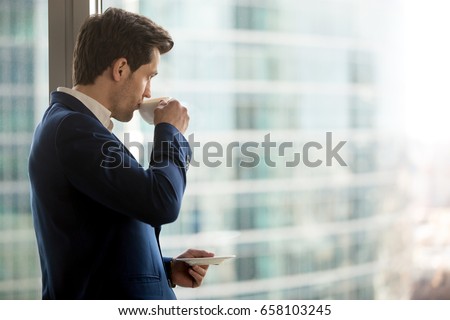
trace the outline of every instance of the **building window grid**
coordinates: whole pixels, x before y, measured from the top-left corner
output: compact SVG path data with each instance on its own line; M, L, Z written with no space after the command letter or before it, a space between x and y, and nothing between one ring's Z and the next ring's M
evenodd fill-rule
M26 34L26 30L22 28L21 30L14 21L20 21L24 19L24 16L19 14L16 18L8 19L3 20L5 25L7 20L8 21L10 22L9 27L5 28L2 28L2 30L12 29L15 34L18 35L24 35ZM15 73L14 77L12 78L14 82L15 81L20 82L24 81L25 82L29 81L29 78L27 78L29 74L23 74L19 72L20 73ZM11 207L13 206L12 203L17 203L23 201L18 199L16 196L17 199L9 198L7 199L14 200L9 202L7 201L2 203L6 203ZM15 125L13 125L10 127L21 128L22 126L26 126L26 123L19 122ZM314 289L310 288L307 291L310 295L314 296L313 291L314 293ZM263 57L256 66L260 65L262 62L264 65L265 61ZM2 75L9 74L11 69L9 69ZM325 205L329 206L333 206L330 204L333 202L329 202ZM272 208L275 209L275 205L273 205L268 209ZM191 212L194 212L195 210L196 209L192 208ZM356 292L361 289L355 289L354 291ZM196 228L191 226L187 229L192 228ZM359 64L363 63L365 62L358 62ZM370 289L370 285L366 286ZM368 294L364 292L360 294ZM261 296L265 296L263 293ZM367 291L370 293L370 290ZM265 261L263 257L263 261ZM18 174L15 175L19 176ZM188 217L187 220L189 220ZM8 130L10 133L9 129Z
M34 69L40 61L35 60L36 45L46 34L35 34L35 27L37 23L46 23L45 19L35 14L37 8L42 11L42 7L47 5L45 1L29 1L20 0L3 3L0 12L0 38L2 42L0 46L0 101L1 105L0 116L0 237L0 299L21 299L36 298L40 296L39 273L39 265L36 246L34 241L30 214L29 193L27 185L28 177L26 169L29 150L30 136L34 126L34 112L36 101L34 97L35 76Z

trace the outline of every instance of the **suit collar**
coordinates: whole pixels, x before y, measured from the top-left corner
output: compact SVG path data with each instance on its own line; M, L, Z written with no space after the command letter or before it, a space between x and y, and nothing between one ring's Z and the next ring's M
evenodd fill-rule
M81 102L81 101L69 94L62 92L54 91L51 93L50 104L51 106L58 103L63 105L69 109L75 111L91 116L95 118L97 117Z
M95 115L102 124L111 132L113 128L113 123L111 120L111 111L109 110L99 102L96 100L80 91L64 87L58 87L57 90L59 92L64 92L76 98Z
M88 115L96 119L100 122L96 116L80 101L76 98L69 94L62 92L58 91L54 91L51 93L50 106L56 104L60 104L64 105L68 109ZM112 132L110 132L117 141L124 146L124 149L130 157L131 156L134 160L134 157L127 147L123 144L119 138L115 136ZM159 235L159 231L157 235ZM104 128L103 124L102 125Z

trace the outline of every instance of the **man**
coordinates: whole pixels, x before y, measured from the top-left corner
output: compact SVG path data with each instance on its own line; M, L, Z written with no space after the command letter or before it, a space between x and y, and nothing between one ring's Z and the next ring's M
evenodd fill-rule
M206 273L207 266L190 267L183 262L162 257L159 242L161 225L175 221L178 216L186 183L186 173L191 151L183 135L190 121L186 109L176 99L161 103L155 113L154 147L149 168L143 168L111 132L113 125L111 117L123 122L129 121L144 99L150 97L151 79L156 75L160 56L172 49L173 42L167 31L145 17L111 7L104 14L91 16L81 28L74 52L74 85L73 89L61 88L51 94L51 102L35 132L29 160L33 217L40 257L44 299L176 299L172 287L176 285L187 287L199 287ZM206 251L190 249L178 257L210 257L214 255Z

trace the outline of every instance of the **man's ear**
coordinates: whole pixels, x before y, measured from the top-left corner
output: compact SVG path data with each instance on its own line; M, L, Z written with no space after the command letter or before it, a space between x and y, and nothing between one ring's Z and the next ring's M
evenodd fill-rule
M124 58L120 58L116 60L115 61L112 66L112 74L113 78L115 81L119 81L126 75L128 67L127 60Z

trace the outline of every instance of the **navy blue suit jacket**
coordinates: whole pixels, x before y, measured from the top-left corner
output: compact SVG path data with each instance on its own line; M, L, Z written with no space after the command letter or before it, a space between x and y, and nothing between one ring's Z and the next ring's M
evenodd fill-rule
M96 117L77 99L65 93L53 91L50 105L35 131L29 161L32 212L39 252L42 273L43 299L176 299L168 281L169 259L162 257L158 239L161 225L175 221L179 213L186 182L186 171L191 152L187 141L175 127L166 123L156 125L150 166L147 170L141 166L118 139L104 127Z

